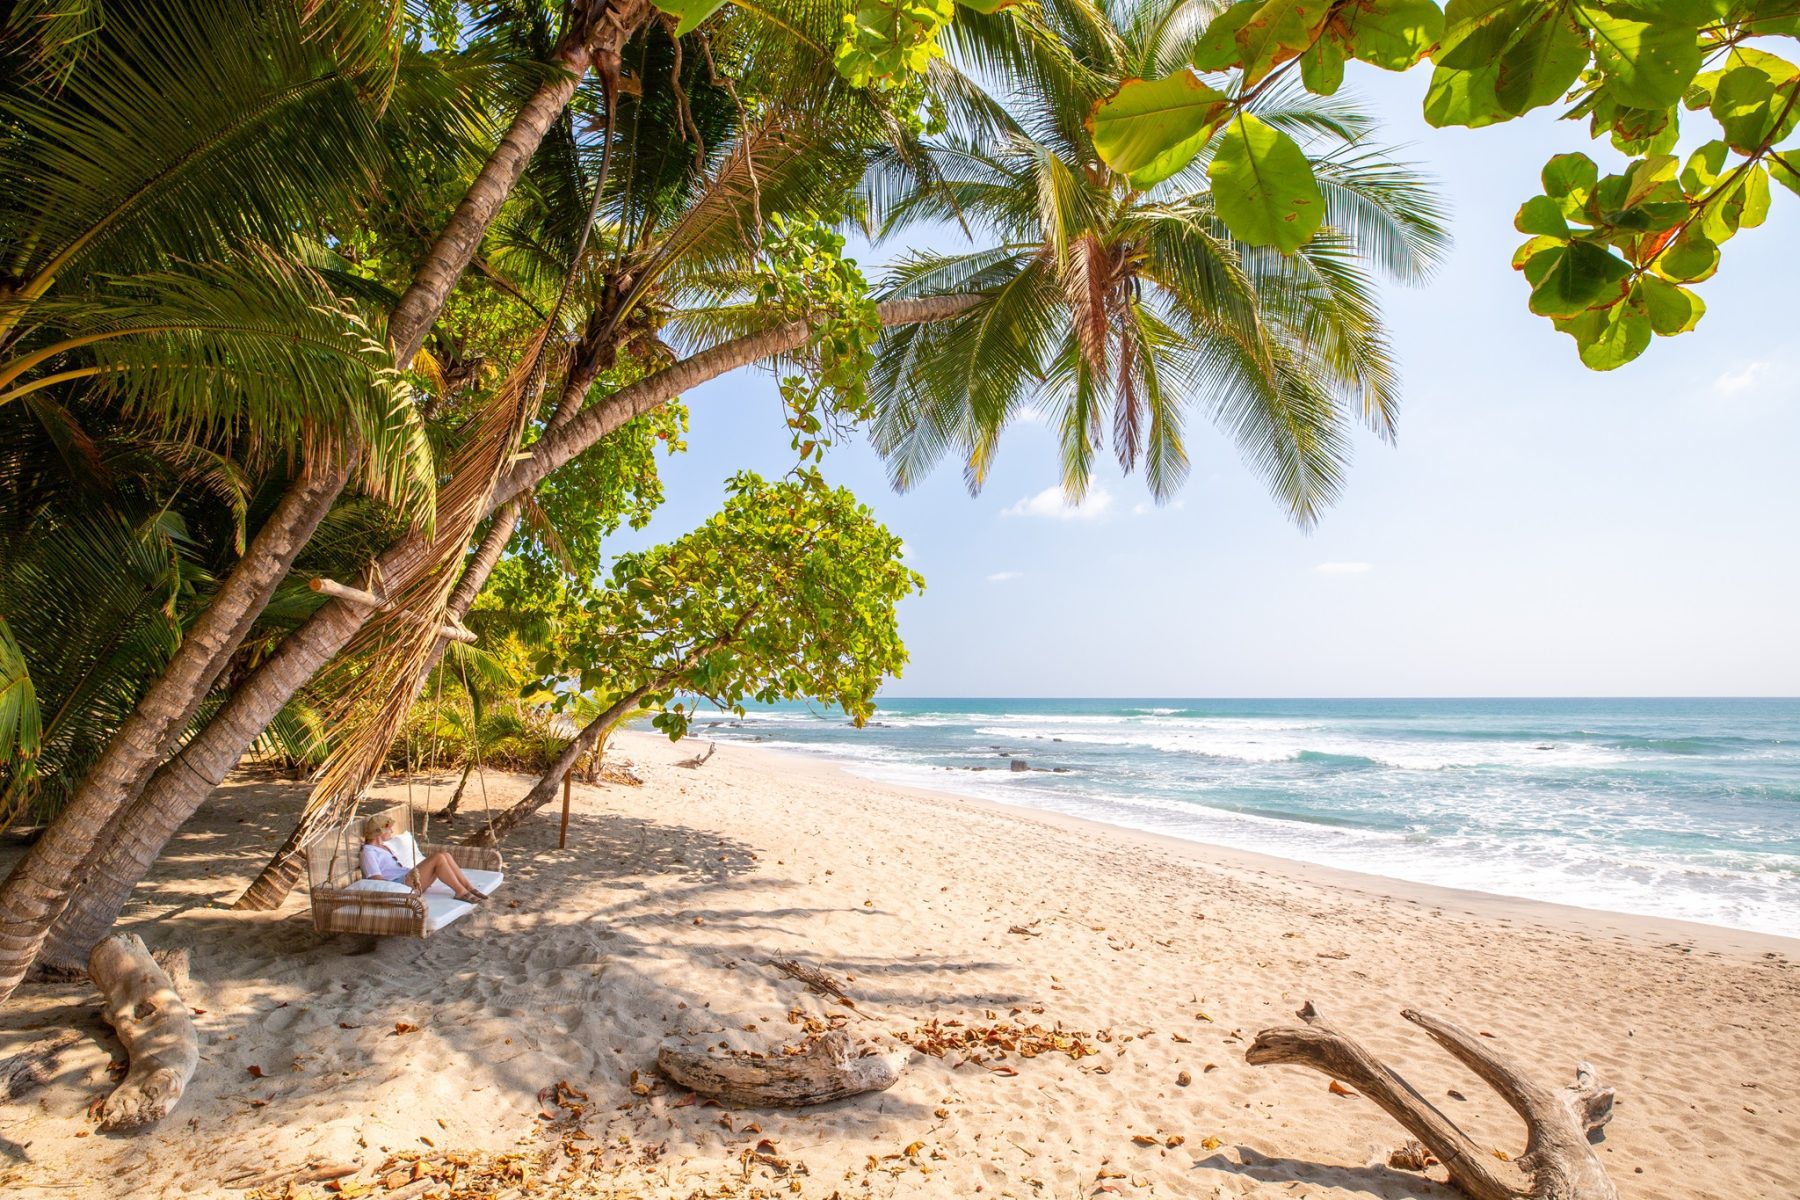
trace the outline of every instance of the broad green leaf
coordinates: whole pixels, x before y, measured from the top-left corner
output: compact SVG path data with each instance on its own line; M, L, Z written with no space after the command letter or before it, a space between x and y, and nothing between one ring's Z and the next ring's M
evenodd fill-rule
M1596 371L1612 370L1638 357L1649 344L1652 336L1651 320L1642 303L1623 301L1605 308L1594 309L1556 323L1558 328L1575 338L1583 364Z
M1710 110L1723 130L1730 145L1744 154L1754 153L1764 145L1778 143L1791 133L1800 117L1800 104L1789 104L1792 91L1800 82L1789 82L1781 89L1760 66L1741 66L1726 72L1714 91Z
M1243 51L1237 40L1237 33L1264 7L1263 0L1240 0L1208 24L1193 53L1192 64L1202 71L1221 71L1229 69L1240 62Z
M1509 120L1515 116L1500 103L1495 90L1499 69L1497 60L1475 70L1459 70L1439 66L1434 69L1424 103L1424 114L1428 122L1435 127L1458 126L1477 128Z
M1253 86L1267 76L1276 66L1295 57L1312 43L1317 28L1331 8L1329 0L1268 0L1236 31L1235 39L1240 51L1238 65L1242 68L1244 86Z
M1608 307L1589 310L1576 316L1555 321L1557 329L1575 338L1582 363L1595 371L1612 370L1639 356L1652 340L1653 327L1643 303L1622 302Z
M1784 155L1776 154L1768 158L1770 174L1776 180L1800 196L1800 160L1790 159Z
M1608 291L1630 275L1630 266L1603 247L1589 242L1575 242L1540 252L1525 263L1523 272L1532 286L1529 308L1541 316L1566 317L1580 313L1605 297Z
M1515 220L1515 227L1522 233L1563 238L1569 237L1569 228L1561 207L1556 200L1544 195L1529 198L1521 208Z
M1582 9L1593 30L1594 57L1603 74L1605 89L1622 103L1636 107L1665 108L1678 102L1702 65L1696 26L1665 17L1649 22L1631 20L1597 8Z
M1690 290L1652 275L1644 275L1633 285L1632 298L1642 304L1649 318L1653 331L1659 336L1673 336L1693 329L1706 311L1702 298Z
M1623 153L1631 155L1670 153L1679 141L1680 133L1677 107L1650 109L1615 106L1608 122L1612 144Z
M1699 282L1711 277L1717 268L1720 256L1717 245L1691 224L1662 252L1656 262L1657 269L1669 279L1687 282Z
M1304 152L1290 137L1250 114L1240 112L1228 125L1208 168L1217 213L1235 237L1255 245L1275 245L1287 254L1297 249L1317 230L1324 217L1324 199Z
M1574 217L1579 215L1592 195L1598 181L1598 169L1596 164L1583 153L1556 155L1547 161L1540 175L1545 195L1560 202L1565 215Z
M1725 239L1715 231L1715 218L1732 232L1740 228L1754 228L1762 224L1766 218L1770 202L1768 175L1760 165L1751 165L1735 177L1724 192L1708 204L1704 231L1717 242Z
M960 5L984 14L992 14L1022 1L1020 0L956 0Z
M692 31L709 16L723 6L726 0L651 0L658 10L678 18L677 36L683 36Z
M1531 21L1500 57L1495 87L1496 98L1505 110L1517 115L1560 99L1570 88L1588 62L1590 53L1586 30L1563 8L1551 7Z
M1566 244L1571 239L1565 236L1539 235L1531 238L1517 249L1511 259L1511 266L1516 270L1523 270L1528 261L1544 250Z
M1349 41L1345 51L1352 57L1386 70L1403 71L1416 64L1444 34L1444 13L1433 0L1374 0L1370 3L1350 6L1340 11L1338 19L1349 28Z
M1097 104L1088 122L1097 154L1114 170L1126 175L1136 187L1147 187L1170 177L1193 160L1229 108L1229 97L1204 83L1190 70L1183 68L1160 80L1129 80L1115 95Z
M1440 45L1433 58L1439 66L1457 70L1478 70L1494 63L1518 34L1520 26L1539 12L1544 7L1533 0L1449 0L1444 12L1444 27Z
M1724 142L1716 140L1703 144L1690 155L1680 175L1681 186L1689 196L1697 196L1711 188L1722 174L1729 150Z
M1753 0L1745 6L1752 30L1759 36L1800 36L1800 9L1790 0Z
M1303 84L1308 91L1318 95L1332 95L1337 91L1343 81L1345 61L1343 53L1336 41L1328 37L1320 37L1308 51L1301 55L1300 61Z
M1623 174L1605 177L1596 187L1592 206L1604 225L1638 233L1673 228L1689 215L1688 199L1676 180L1677 161L1672 155L1654 155L1632 162Z

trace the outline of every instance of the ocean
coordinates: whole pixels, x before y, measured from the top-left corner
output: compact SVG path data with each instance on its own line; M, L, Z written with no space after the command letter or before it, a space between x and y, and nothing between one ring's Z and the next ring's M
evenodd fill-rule
M1210 700L884 699L871 723L857 730L839 713L796 705L696 717L695 733L823 756L867 778L1002 801L1203 842L1423 883L1800 937L1800 699Z

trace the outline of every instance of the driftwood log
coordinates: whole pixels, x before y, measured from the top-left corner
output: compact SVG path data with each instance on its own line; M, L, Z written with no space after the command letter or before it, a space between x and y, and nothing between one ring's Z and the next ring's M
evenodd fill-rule
M102 1130L130 1129L160 1120L177 1105L198 1064L198 1039L191 1015L170 978L156 962L142 940L134 934L115 934L100 941L89 954L89 976L106 1000L103 1013L124 1046L129 1059L128 1073L100 1109Z
M1511 1167L1474 1141L1395 1072L1354 1041L1325 1024L1310 1001L1297 1014L1305 1024L1260 1031L1245 1057L1252 1065L1289 1064L1305 1066L1344 1082L1377 1104L1418 1139L1449 1172L1450 1182L1476 1200L1617 1200L1617 1192L1590 1145L1589 1134L1610 1120L1614 1092L1598 1085L1591 1066L1580 1064L1575 1085L1555 1091L1538 1085L1476 1035L1448 1021L1409 1009L1402 1014L1494 1089L1527 1124L1527 1146Z
M800 1053L729 1051L710 1046L696 1046L680 1038L666 1039L659 1051L657 1065L662 1074L679 1085L730 1104L745 1107L798 1107L824 1103L867 1092L884 1090L893 1085L911 1051L906 1047L886 1048L854 1042L844 1030L834 1030L809 1039Z
M0 1060L0 1104L11 1103L32 1089L43 1084L54 1074L57 1063L63 1053L82 1039L82 1035L78 1030L62 1030L54 1036Z
M716 751L717 743L709 741L704 751L698 755L676 762L675 766L692 769L696 769L704 765Z

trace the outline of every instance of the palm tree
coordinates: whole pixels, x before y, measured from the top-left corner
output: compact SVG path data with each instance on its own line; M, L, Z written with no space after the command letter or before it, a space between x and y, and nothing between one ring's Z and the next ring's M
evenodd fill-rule
M891 269L889 295L907 297L979 292L983 302L954 320L894 330L885 339L875 377L884 404L874 433L897 485L905 488L948 453L960 457L970 489L979 489L1004 429L1032 405L1046 413L1060 432L1062 482L1072 499L1084 494L1108 424L1117 460L1127 473L1141 464L1154 497L1166 500L1188 471L1183 419L1195 406L1229 432L1296 521L1309 526L1341 489L1351 414L1391 438L1399 399L1398 377L1380 321L1374 271L1408 283L1423 281L1446 242L1440 209L1424 181L1368 143L1373 122L1346 103L1275 88L1257 101L1262 119L1312 143L1327 207L1326 225L1292 256L1234 241L1213 212L1205 171L1209 152L1165 183L1140 191L1099 161L1085 118L1126 79L1164 76L1187 62L1216 5L1192 0L1046 0L1032 36L1014 37L997 18L968 14L954 26L952 64L938 73L952 126L923 147L924 164L889 154L872 172L867 190L873 224L886 236L933 223L961 228L975 245L966 251L908 254Z
M9 188L0 216L0 351L20 352L6 367L15 381L64 353L86 349L36 321L53 287L67 290L70 269L180 268L175 255L233 255L247 236L322 232L355 224L314 196L341 197L342 187L315 189L317 171L368 187L384 157L377 119L387 108L403 57L419 49L396 5L350 3L316 9L286 0L187 0L125 15L76 5L73 24L36 1L15 5L6 45L7 59L33 68L9 73L1 144L10 177L34 186ZM0 997L20 979L97 845L118 841L131 802L187 724L199 713L220 671L355 470L380 460L379 447L352 432L298 471L288 492L84 781L68 809L0 886ZM648 13L647 0L592 0L573 9L548 71L541 71L389 313L375 359L411 366L431 326L542 135L590 66L610 55ZM478 134L480 121L415 121L417 135ZM451 107L470 101L464 81L448 80L436 95ZM402 117L417 118L428 104L391 106ZM55 370L26 386L62 384ZM170 330L134 329L135 334L167 339ZM23 344L40 333L54 340L38 348ZM247 731L245 745L274 714ZM235 350L256 347L240 333Z

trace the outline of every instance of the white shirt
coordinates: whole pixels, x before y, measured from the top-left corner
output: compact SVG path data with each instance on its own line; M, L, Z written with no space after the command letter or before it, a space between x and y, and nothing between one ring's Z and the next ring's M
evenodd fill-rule
M402 864L395 853L384 845L366 841L361 848L361 861L362 873L366 878L395 881L402 880L410 870Z

